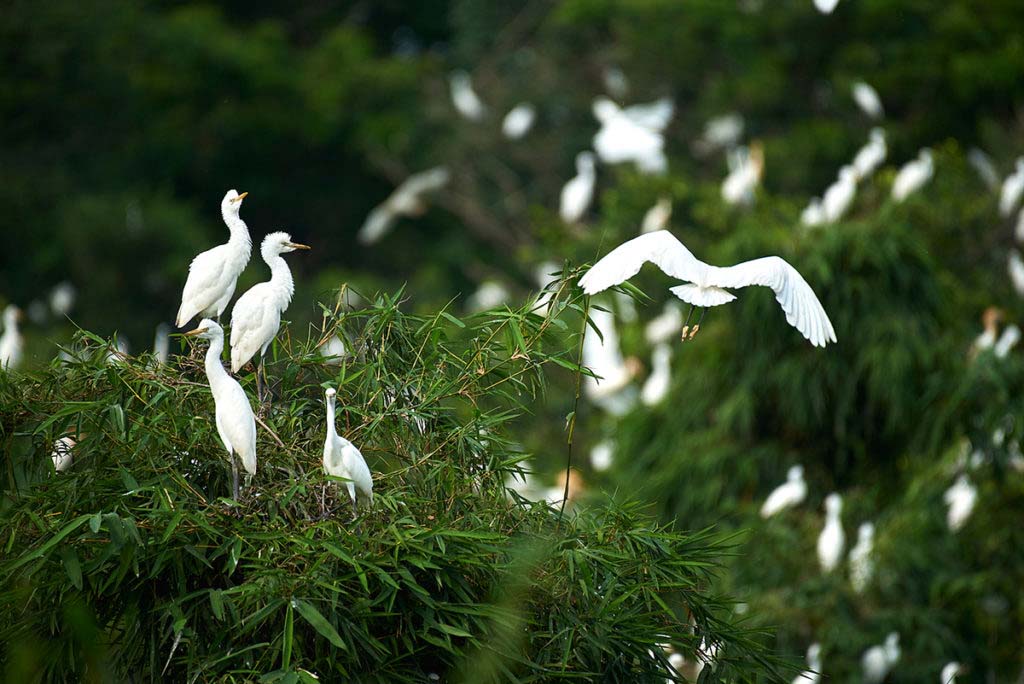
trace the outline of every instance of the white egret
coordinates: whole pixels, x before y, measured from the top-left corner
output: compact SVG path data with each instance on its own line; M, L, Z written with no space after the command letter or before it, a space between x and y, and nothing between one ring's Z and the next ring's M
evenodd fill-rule
M763 148L760 144L755 142L748 148L742 147L731 150L727 156L727 162L729 169L729 173L724 180L721 187L722 198L730 205L748 206L754 203L756 189L759 184L763 174L764 161Z
M603 74L603 80L606 91L614 97L620 99L628 93L629 89L629 83L627 77L619 67L611 66L604 69Z
M311 249L306 245L293 242L291 236L284 232L276 232L265 236L261 246L261 254L271 271L271 280L254 285L238 299L232 310L230 343L232 372L236 373L259 351L260 363L257 372L257 384L259 399L263 400L260 375L264 375L265 354L280 328L281 314L287 309L294 293L294 284L291 272L281 253Z
M466 299L466 307L469 312L475 313L488 310L502 306L510 300L511 294L507 287L495 280L486 280Z
M900 202L904 201L908 196L922 187L932 178L934 171L933 156L931 150L923 148L916 159L904 165L897 174L892 187L892 196L895 201Z
M863 593L872 579L874 572L873 550L875 529L871 522L866 522L859 525L857 542L851 550L849 556L851 586L856 593Z
M857 173L854 167L847 165L840 168L837 180L827 189L823 197L822 205L826 221L832 223L840 220L852 204L856 191Z
M856 154L852 164L856 172L857 180L863 180L869 177L885 160L887 156L887 147L884 129L875 126L869 134L869 140Z
M801 504L807 495L807 486L803 476L804 470L802 465L797 464L790 467L787 473L787 478L786 482L776 487L766 499L760 511L761 517L766 519L773 516L786 509Z
M170 344L169 339L170 327L165 323L160 323L155 330L154 339L154 357L157 363L161 365L166 364L169 358L169 350Z
M470 76L467 72L460 70L452 73L449 77L450 92L453 105L460 114L467 119L474 121L480 121L485 115L487 110L473 88Z
M560 506L564 500L567 508L571 508L574 503L586 492L586 485L581 473L572 467L567 477L565 470L560 471L553 485L543 490L541 497L551 506ZM566 498L566 491L569 492Z
M560 215L563 221L568 224L574 224L580 221L592 202L596 177L595 163L593 154L587 150L578 154L575 161L577 175L567 182L561 191L560 202Z
M738 144L743 135L745 127L744 118L739 113L732 112L712 118L706 122L702 135L694 144L695 150L701 154L709 154L719 149L731 149Z
M647 210L642 221L641 234L644 234L665 229L672 214L672 208L671 199L667 197L661 197L652 207Z
M1021 329L1017 326L1012 324L1005 327L1002 333L993 348L993 352L996 357L1001 359L1006 357L1013 348L1019 343L1022 334Z
M943 498L947 508L947 524L951 532L956 532L960 530L970 517L974 509L978 495L976 486L970 480L966 474L961 474L953 485L948 488L944 494Z
M816 642L809 646L806 654L806 658L808 669L800 674L792 680L792 684L817 684L821 679L822 664L821 657L821 645Z
M227 306L235 290L237 278L248 263L251 253L251 240L247 226L239 216L241 205L248 193L239 194L233 189L227 192L221 203L222 218L230 230L230 237L228 242L201 253L192 260L182 295L182 300L176 319L176 326L181 328L196 316L219 318Z
M999 202L999 209L1001 216L1008 217L1014 211L1024 194L1024 157L1016 159L1015 169L1003 182L1001 188Z
M591 331L584 336L582 355L583 365L592 370L598 378L588 376L583 379L584 394L589 400L615 415L620 415L632 407L636 397L625 391L641 369L637 359L624 359L619 348L619 341L613 313L592 308L590 312L591 321L601 333L600 337Z
M982 150L976 147L972 147L969 151L967 157L968 161L978 174L981 179L991 191L998 188L1000 184L998 173L990 157Z
M665 305L663 312L649 322L645 327L644 332L645 340L653 346L667 341L680 329L683 324L682 308L676 300L669 300Z
M592 111L602 127L593 139L594 148L602 162L609 164L633 162L641 173L661 174L667 170L667 160L663 151L664 141L662 131L666 128L674 113L674 104L670 98L662 98L651 103L622 108L606 97L600 97L594 100Z
M960 663L953 661L946 664L942 669L940 676L940 684L956 684L956 677L959 675L964 674L964 668Z
M814 4L818 11L824 14L831 14L840 0L814 0Z
M823 572L828 573L836 568L841 559L845 544L845 536L840 517L842 506L842 499L838 493L831 493L825 498L826 520L817 542L817 555Z
M532 104L524 102L517 105L507 113L502 122L502 132L505 137L511 140L516 140L521 138L527 134L531 129L535 121L536 115L536 109Z
M3 311L3 332L0 336L0 369L11 370L18 368L22 361L24 346L24 338L19 329L18 323L22 316L20 308L10 303Z
M555 291L548 291L548 286L559 280L561 276L562 266L552 261L545 261L534 269L534 279L541 292L538 297L536 306L531 310L539 316L547 316L551 300L555 295Z
M327 365L341 365L343 359L347 354L347 349L342 339L337 335L331 335L319 348L319 352L324 358Z
M813 197L801 214L801 224L807 227L814 227L822 225L826 222L826 214L821 199L817 197Z
M76 291L73 285L67 281L62 281L51 290L49 299L50 307L54 314L59 317L63 317L69 314L74 305L76 298Z
M399 217L416 217L426 212L427 206L424 198L430 193L435 192L446 186L450 179L450 173L446 167L438 166L411 175L397 187L385 201L373 209L365 220L357 235L357 241L365 245L374 244L386 235L392 228Z
M872 646L863 653L861 661L864 684L880 684L898 662L901 656L901 650L899 644L899 633L893 632L886 636L885 644Z
M257 460L256 451L256 429L255 418L247 396L239 383L227 373L221 361L224 344L223 328L212 320L204 317L197 328L184 334L186 336L197 336L210 342L205 358L205 369L215 404L215 420L218 433L231 461L232 475L232 496L237 501L240 493L238 466L239 459L249 478L256 473Z
M56 472L64 472L70 468L73 462L73 449L76 445L76 441L71 436L65 436L58 439L54 442L51 458Z
M596 472L604 472L614 464L614 446L612 440L605 439L593 446L589 454L589 458L591 466Z
M880 119L884 114L884 109L880 98L876 90L870 85L863 81L857 81L852 84L851 91L854 99L859 108L872 119Z
M786 315L787 322L803 334L813 345L824 347L829 341L836 342L834 329L816 296L799 272L778 256L769 256L728 267L716 267L700 261L677 239L668 231L659 231L634 238L617 247L588 270L579 283L586 294L594 294L625 281L638 273L644 263L650 261L668 275L688 282L670 288L670 292L691 305L691 315L694 306L704 308L725 304L737 298L726 289L758 285L768 286L775 292L776 298ZM689 337L693 337L699 329L699 321ZM687 334L688 326L684 323L683 336Z
M672 348L667 344L661 343L654 348L652 358L652 370L641 390L640 399L645 406L653 406L660 403L665 397L670 389Z
M1003 316L1003 312L998 307L990 306L984 310L982 315L983 331L974 341L971 352L973 354L993 348L998 338L998 330L999 323Z
M371 473L362 454L351 442L337 434L335 423L336 390L328 387L325 391L326 405L326 435L323 452L323 465L325 473L331 476L344 478L349 481L345 483L353 508L353 514L357 515L357 493L372 505L373 495L373 483Z

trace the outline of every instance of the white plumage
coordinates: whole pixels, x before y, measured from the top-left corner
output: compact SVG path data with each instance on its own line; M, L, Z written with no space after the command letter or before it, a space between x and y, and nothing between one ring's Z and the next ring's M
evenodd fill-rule
M1008 176L1004 181L1001 187L999 203L999 208L1000 214L1004 217L1008 217L1014 210L1017 206L1024 192L1024 158L1018 158L1016 162L1015 171Z
M612 440L606 439L593 446L589 454L589 459L592 467L595 471L600 472L607 470L614 462L614 446Z
M602 127L593 139L594 149L604 163L611 164L633 162L641 173L664 173L667 169L667 160L663 151L664 141L662 132L673 116L675 106L670 98L663 98L648 104L636 105L623 109L606 97L600 97L594 100L592 110Z
M821 645L816 642L809 645L806 655L808 670L803 672L792 680L792 684L817 684L821 679L822 664L821 657Z
M325 390L326 406L326 420L327 426L323 454L323 464L325 473L331 476L344 478L348 480L345 484L355 512L357 504L357 494L368 499L368 503L372 505L373 493L372 475L361 453L351 442L337 434L335 423L336 390L332 387Z
M898 662L901 656L901 650L899 644L899 633L893 632L887 636L884 644L872 646L863 653L861 660L862 672L864 684L880 684Z
M1005 327L999 338L993 347L993 352L996 357L1001 359L1006 357L1013 348L1019 343L1022 333L1018 326L1012 324Z
M466 307L468 311L475 313L500 307L509 301L511 294L507 287L495 280L486 280L466 299Z
M839 0L814 0L814 4L818 11L824 14L830 14L838 4Z
M873 549L875 529L873 524L865 521L858 529L858 541L851 550L849 556L851 586L856 593L861 593L866 589L872 578L874 573Z
M989 189L994 190L999 187L999 175L990 157L982 150L976 147L972 147L969 151L967 157L969 162Z
M0 369L13 370L19 366L23 358L24 339L17 325L21 317L21 310L16 305L8 305L3 311L3 332L0 336Z
M644 234L665 229L672 214L672 208L671 199L667 197L662 197L657 201L655 205L648 209L642 221L641 234Z
M872 129L869 135L869 140L856 154L852 164L856 172L857 180L863 180L870 176L885 160L887 156L887 147L884 130L877 127Z
M774 489L765 500L760 512L761 518L769 518L786 509L801 504L806 497L807 487L803 477L803 466L798 464L790 467L787 473L787 481Z
M683 324L682 308L676 300L669 300L665 305L663 312L649 322L645 327L644 332L645 340L652 345L657 345L667 341L677 333Z
M361 244L368 245L377 242L390 231L399 217L415 217L423 214L427 208L425 196L444 187L450 181L450 172L443 165L410 175L402 184L398 186L386 200L371 211L358 232L357 239Z
M650 261L668 275L689 282L669 289L680 299L695 306L706 307L724 304L737 298L725 289L759 285L770 287L786 315L787 321L815 346L823 346L836 340L833 326L813 291L800 274L784 260L776 256L763 257L728 267L716 267L700 261L677 239L668 231L658 231L631 239L619 246L595 264L579 281L586 294L594 294L625 281L635 275L646 262Z
M247 396L239 383L227 373L221 361L224 344L223 330L216 322L207 318L201 321L196 329L184 334L209 340L210 344L205 357L205 368L215 405L215 420L218 433L231 461L233 480L233 495L236 501L240 493L236 455L249 477L255 474L257 464L255 419Z
M952 532L959 531L967 521L973 512L977 499L977 490L966 474L961 474L956 481L944 494L943 499L947 506L947 525Z
M154 339L154 357L157 363L161 365L166 364L169 359L170 347L169 335L170 331L170 327L165 323L160 323L155 330Z
M736 205L749 206L754 202L756 189L760 182L763 173L764 159L762 146L755 143L749 148L741 147L730 151L727 157L727 161L730 171L722 183L721 190L722 197L729 205Z
M696 152L703 154L708 154L719 149L730 149L738 144L744 133L745 123L741 114L734 112L712 118L706 122L702 135L695 143Z
M916 159L904 165L897 174L892 187L892 196L895 201L902 202L911 194L923 187L932 177L934 170L932 152L926 148L920 151Z
M596 309L590 311L590 319L600 332L600 336L589 330L584 337L582 355L583 365L592 370L599 379L588 376L583 379L583 387L586 398L617 415L631 407L635 397L619 400L617 395L621 395L638 372L637 364L623 359L619 346L619 341L614 318L610 312Z
M532 104L523 102L517 105L507 113L502 122L502 132L505 137L512 140L520 139L530 131L534 123L536 116L536 109Z
M957 675L963 674L963 668L960 663L953 661L946 664L943 668L940 675L940 684L955 684Z
M563 221L569 224L573 224L579 222L589 207L593 199L596 176L594 157L592 153L585 151L578 154L575 162L577 175L568 181L562 189L560 199L560 215Z
M641 390L640 398L642 403L647 406L653 406L661 402L665 397L670 389L672 348L667 344L663 343L655 347L652 357L652 370Z
M69 469L73 462L73 449L76 445L76 441L71 436L66 436L58 439L54 442L53 450L51 454L51 458L56 472L60 473Z
M67 281L63 281L54 287L50 294L49 301L51 309L56 316L61 317L65 316L70 312L74 305L77 294L76 290L72 284Z
M876 90L870 85L863 81L854 82L851 89L853 97L860 109L873 119L881 118L884 114L883 106L880 98Z
M843 166L839 171L838 178L825 192L822 203L825 220L830 223L840 220L852 204L856 192L857 172L853 166Z
M842 499L838 493L832 493L825 499L826 520L817 542L817 555L823 572L828 573L835 569L840 562L845 545L845 536L840 517L842 506Z
M235 290L237 279L249 261L251 253L251 241L247 225L239 218L239 210L247 193L238 194L235 190L228 190L221 203L222 216L230 231L230 237L228 242L201 253L192 260L182 295L182 300L176 319L176 326L181 328L196 316L219 318L227 306Z
M482 102L473 88L470 76L467 72L461 70L452 73L449 78L450 92L453 105L460 114L467 119L474 121L478 121L484 117L486 110Z
M821 199L817 197L813 197L802 212L800 219L803 226L810 227L814 227L822 225L826 222L826 214Z

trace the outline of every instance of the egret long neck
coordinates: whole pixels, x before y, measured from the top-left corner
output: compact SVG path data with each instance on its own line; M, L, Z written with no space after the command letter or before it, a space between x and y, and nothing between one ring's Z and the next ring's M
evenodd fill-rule
M335 420L335 398L332 398L327 401L326 411L327 433L328 437L332 437L336 435Z
M294 293L294 284L292 275L288 266L284 259L278 254L272 255L265 255L265 259L271 270L271 278L270 283L274 291L278 296L280 300L279 305L282 310L287 307L290 303Z
M221 357L224 347L224 341L223 336L218 336L210 340L210 344L205 357L205 368L208 379L212 388L220 386L231 380L221 361Z
M247 261L251 253L251 238L247 226L237 213L232 213L228 211L223 211L222 214L223 219L230 231L230 235L229 244L234 245L243 250Z

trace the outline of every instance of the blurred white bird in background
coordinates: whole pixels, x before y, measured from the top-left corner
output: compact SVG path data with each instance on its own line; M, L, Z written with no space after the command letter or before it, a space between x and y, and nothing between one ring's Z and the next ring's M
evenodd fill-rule
M281 316L290 303L294 292L294 282L290 269L280 254L311 249L306 245L293 242L291 236L284 232L274 232L266 236L261 245L261 255L271 270L271 279L253 286L238 299L232 310L230 343L232 372L236 373L259 351L260 361L257 371L257 391L260 401L264 401L264 390L261 384L261 375L265 375L264 367L266 351L274 340L280 326Z
M642 221L640 234L644 234L665 229L672 214L672 206L671 199L667 197L662 197L652 207L648 209Z
M981 179L991 191L998 188L1000 183L999 179L999 175L990 157L982 150L976 147L972 147L969 151L967 157L970 164L978 174Z
M653 351L651 372L642 387L640 397L642 403L646 406L653 406L661 402L668 393L671 382L671 368L672 350L669 345L663 343L656 346Z
M821 199L817 197L813 197L802 212L800 218L801 224L807 227L814 227L823 225L826 221L826 214Z
M589 454L589 458L591 466L596 472L604 472L614 464L614 446L612 440L606 439L599 442L593 446Z
M342 361L347 354L347 347L338 335L331 335L319 348L319 352L324 358L324 363L330 365L341 365Z
M902 202L911 194L923 187L933 176L934 171L932 151L925 147L919 153L917 159L907 163L898 172L892 187L892 196L895 201Z
M466 307L469 312L475 313L500 307L509 301L511 294L505 286L496 280L486 280L466 299Z
M592 370L600 378L584 377L583 382L585 396L591 401L614 415L620 415L632 407L636 398L634 393L625 391L641 369L637 359L624 359L620 351L618 334L612 313L594 308L590 312L591 321L601 333L600 337L592 331L588 331L584 338L582 353L583 365Z
M997 341L999 332L998 327L1003 315L1002 311L998 307L990 306L985 309L982 314L983 331L973 342L970 354L975 355L981 351L992 349Z
M1003 182L1001 188L999 202L999 209L1001 216L1008 217L1016 208L1024 192L1024 157L1017 159L1014 172L1007 176Z
M201 253L193 259L183 291L181 304L176 317L176 326L181 328L196 316L219 319L234 293L237 279L249 261L251 253L251 240L247 226L239 217L240 206L248 193L239 193L232 189L227 192L221 203L222 218L230 231L230 237L228 242Z
M884 116L884 109L880 98L876 90L870 85L863 81L857 81L852 84L851 91L854 99L859 108L872 119L878 119Z
M880 684L899 661L901 656L901 650L899 644L899 633L893 632L886 636L885 644L872 646L863 653L861 660L862 672L864 684Z
M518 140L527 134L531 129L535 121L536 115L536 108L530 103L525 102L517 105L507 113L502 122L502 133L507 139L514 140Z
M665 305L662 313L650 321L645 327L644 332L645 340L652 345L658 345L671 339L680 329L683 324L682 308L677 300L669 300Z
M450 173L446 167L438 166L411 175L397 187L385 201L373 209L365 220L357 235L358 242L365 245L374 244L386 235L392 228L399 217L418 217L427 211L426 196L445 187L450 179Z
M851 550L849 556L851 586L856 593L861 593L866 589L874 574L873 548L875 528L871 522L866 522L859 525L857 542Z
M946 664L942 669L940 676L940 684L955 684L957 676L964 673L964 669L959 662L952 661Z
M947 506L947 524L950 531L955 532L959 531L971 516L977 500L977 490L966 474L961 474L952 486L947 489L943 497L944 501Z
M693 307L707 308L728 303L737 298L724 288L739 288L754 285L762 285L772 288L788 322L815 346L824 347L829 341L836 342L834 329L813 291L800 274L780 257L771 256L744 262L730 267L715 267L700 261L677 239L668 231L659 231L634 238L617 247L591 267L578 283L586 294L595 294L627 280L637 274L645 262L651 262L668 275L687 282L670 288L670 292ZM699 330L699 321L690 335L690 340ZM688 332L688 319L683 329L684 338Z
M73 449L76 445L76 441L71 436L65 436L58 439L54 442L51 458L56 472L60 473L69 469L73 463Z
M63 317L68 315L72 309L76 300L77 294L75 287L69 281L62 281L53 288L50 293L49 300L50 308L56 317Z
M869 134L869 140L856 154L852 164L856 172L857 180L864 180L874 173L887 157L887 148L884 130L878 127L874 127Z
M255 475L257 463L255 418L247 396L239 383L227 373L221 361L224 344L223 329L209 317L201 320L197 328L184 334L184 336L197 336L210 342L205 358L205 369L215 404L215 421L218 433L231 461L232 475L232 496L237 501L240 493L238 466L239 459L249 477Z
M599 97L593 101L593 113L602 127L593 138L593 146L602 162L609 164L633 162L641 173L661 174L667 170L667 160L664 153L664 138L662 133L674 115L674 105L671 99L665 98L646 104L636 105L623 109L606 97Z
M792 680L792 684L817 684L821 679L822 664L821 657L821 645L816 642L809 645L806 655L808 670L803 672Z
M325 473L330 476L344 478L348 480L345 484L352 504L354 517L358 513L357 502L357 493L372 505L373 495L372 475L361 452L348 440L339 436L335 426L336 392L335 388L327 388L325 392L326 414L326 435L323 451L323 465Z
M840 0L814 0L814 4L818 11L824 14L831 14Z
M22 361L24 345L24 338L19 329L18 323L22 315L20 309L13 304L9 304L3 311L3 331L0 335L0 369L13 370L18 368Z
M160 323L156 328L154 336L154 357L157 363L161 365L166 364L169 359L169 353L170 343L169 339L170 327L165 323Z
M533 310L538 315L543 316L547 316L551 299L556 295L554 291L545 292L548 286L557 281L561 276L562 266L554 261L545 261L534 269L534 280L541 292L537 300L537 304Z
M807 491L807 486L803 476L804 470L802 465L797 464L789 468L786 482L776 487L766 499L760 511L761 517L766 519L773 516L786 509L798 505L804 501Z
M848 165L840 168L837 179L826 191L823 196L822 206L826 222L833 223L840 220L852 204L856 191L857 173L854 167Z
M113 345L108 350L105 361L107 365L124 362L130 354L130 346L126 337L119 332L115 332L112 339Z
M817 554L822 571L828 573L834 570L838 565L841 559L845 545L845 535L840 518L842 507L842 497L837 493L831 493L825 500L826 517L825 524L819 536L817 543Z
M485 115L487 110L473 88L470 75L461 69L450 74L449 79L450 93L453 105L460 115L471 121L480 121Z
M1002 359L1006 357L1009 353L1019 342L1021 338L1021 329L1017 326L1012 324L1005 327L1002 333L993 347L993 352L996 357Z
M709 119L706 123L701 137L694 142L695 151L699 154L706 156L720 149L729 150L735 147L742 138L745 128L744 118L739 113L732 112Z
M749 147L740 147L729 151L727 158L729 172L722 184L721 189L722 198L729 204L735 206L748 206L754 203L755 197L755 191L759 184L763 174L764 162L763 147L756 142Z
M620 99L627 95L629 90L629 83L627 77L621 69L615 66L609 66L603 70L603 80L606 91L616 99Z
M578 154L575 161L577 175L568 181L562 189L560 199L560 215L563 221L568 224L577 224L585 214L593 199L596 174L594 155L587 150Z

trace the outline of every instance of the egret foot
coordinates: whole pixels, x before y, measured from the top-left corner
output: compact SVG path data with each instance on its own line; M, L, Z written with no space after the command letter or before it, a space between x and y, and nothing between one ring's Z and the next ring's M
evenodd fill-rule
M696 324L698 325L695 325L690 333L689 338L691 340L695 337L698 332L700 328L700 324Z
M681 337L681 341L686 341L689 330L690 325L684 325L682 329Z

